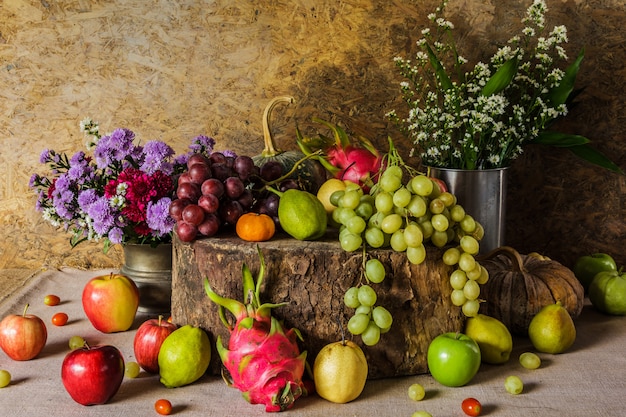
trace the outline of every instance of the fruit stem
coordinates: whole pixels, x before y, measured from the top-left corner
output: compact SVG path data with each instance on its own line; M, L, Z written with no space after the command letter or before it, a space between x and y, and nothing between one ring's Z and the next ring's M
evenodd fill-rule
M277 155L283 152L275 146L272 134L269 125L269 119L274 108L278 103L286 103L290 104L294 102L294 98L289 96L279 96L271 100L264 110L262 124L263 127L264 149L261 154L264 157L272 157Z
M322 154L322 150L318 150L312 153L307 154L301 158L295 163L293 165L289 171L280 177L274 180L263 183L266 187L278 184L286 179L290 178L303 162L309 159L315 159Z
M493 258L501 254L507 256L511 261L512 272L526 272L526 269L524 267L524 261L518 251L513 248L509 246L502 246L495 249L483 256L476 256L477 260L488 260Z
M160 328L162 322L163 316L164 315L159 315L158 318L158 324Z
M25 317L28 309L29 308L29 304L27 303L24 308L23 313L23 317Z

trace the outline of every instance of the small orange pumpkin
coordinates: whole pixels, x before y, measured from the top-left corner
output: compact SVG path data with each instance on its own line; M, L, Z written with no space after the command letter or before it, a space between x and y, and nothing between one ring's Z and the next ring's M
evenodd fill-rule
M250 212L240 216L236 224L236 234L242 239L247 241L256 242L266 241L270 239L274 236L276 228L273 220L269 215Z

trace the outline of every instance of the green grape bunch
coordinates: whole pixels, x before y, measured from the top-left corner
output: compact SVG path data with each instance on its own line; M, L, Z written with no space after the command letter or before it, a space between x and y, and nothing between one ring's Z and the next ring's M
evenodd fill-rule
M391 144L390 151L387 155L387 163L383 165L378 181L366 194L358 184L348 184L345 189L334 192L329 201L336 207L331 216L339 226L339 241L342 249L350 253L363 247L365 260L366 248L390 248L397 252L404 252L412 264L420 264L426 259L426 246L431 245L445 250L442 256L443 264L454 268L450 275L451 301L468 317L477 316L480 304L480 285L486 283L489 277L486 269L476 259L484 233L482 225L467 213L454 194L440 188L439 184L430 177L406 166ZM361 291L362 287L371 288L370 283L377 283L376 279L382 279L379 273L368 279L368 284L348 289L344 301L347 306L362 311L352 317L348 327L352 334L370 337L377 342L380 336L373 327L373 302L369 306L365 303L357 303L356 291ZM386 326L378 326L383 334ZM367 302L373 301L364 295Z
M368 346L376 345L379 342L381 335L389 331L393 322L393 318L390 312L384 306L376 305L378 300L377 293L371 284L379 284L383 282L386 276L386 271L384 265L378 259L372 258L366 261L366 256L364 253L364 265L362 269L363 275L366 279L366 283L361 283L357 286L350 287L344 294L344 304L348 307L354 309L354 314L349 320L347 326L349 332L356 336L360 336L364 344Z

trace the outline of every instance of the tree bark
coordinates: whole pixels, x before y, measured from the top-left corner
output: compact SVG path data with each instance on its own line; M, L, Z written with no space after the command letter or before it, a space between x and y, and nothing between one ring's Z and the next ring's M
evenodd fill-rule
M368 360L370 379L428 373L426 354L430 341L440 333L462 331L464 317L459 307L451 305L449 279L451 268L441 262L442 251L428 246L426 259L421 265L412 265L403 254L388 249L368 250L368 256L378 258L385 266L388 275L381 284L372 284L378 295L377 305L383 306L391 312L394 321L390 331L382 335L379 343L372 347L363 345L360 338L347 333L346 324L355 311L343 304L343 296L347 289L366 280L361 275L362 251L347 253L340 248L336 235L330 232L325 239L309 242L298 241L286 236L277 236L267 242L257 243L266 261L266 271L260 296L261 302L288 303L273 310L276 317L284 321L286 328L295 327L301 331L304 340L300 346L308 352L307 360L312 365L317 354L324 345L342 339L342 332L361 346ZM259 268L257 244L243 241L235 236L222 236L183 243L175 237L174 246L172 288L172 316L175 323L199 326L208 332L214 343L219 334L226 345L230 334L219 318L217 306L210 301L205 292L203 283L206 278L215 292L226 297L243 301L242 267L245 262L256 278ZM214 348L210 368L212 374L219 374L221 367L219 358Z

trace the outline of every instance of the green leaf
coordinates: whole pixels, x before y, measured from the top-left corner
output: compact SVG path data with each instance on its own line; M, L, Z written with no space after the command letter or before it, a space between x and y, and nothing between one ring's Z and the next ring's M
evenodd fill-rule
M503 64L491 77L487 82L481 91L481 95L486 96L490 96L494 94L497 94L509 85L517 72L518 66L518 62L517 58L512 58Z
M436 75L441 85L444 90L450 90L453 86L452 82L445 71L441 63L434 52L431 48L429 44L426 44L426 46L431 66L434 68Z
M552 89L548 94L548 100L554 107L566 103L573 90L577 75L579 71L581 63L584 57L584 48L583 48L576 59L565 71L565 73L559 85Z
M590 142L590 140L584 136L550 131L543 131L531 143L550 146L561 147L569 147L582 145L586 144Z
M327 121L314 117L313 120L315 122L320 123L332 130L335 138L335 144L340 146L345 149L350 144L350 140L347 134L342 128Z
M621 168L614 163L602 153L599 151L586 144L582 145L574 146L567 148L572 152L578 157L587 161L593 164L617 173L624 174Z

